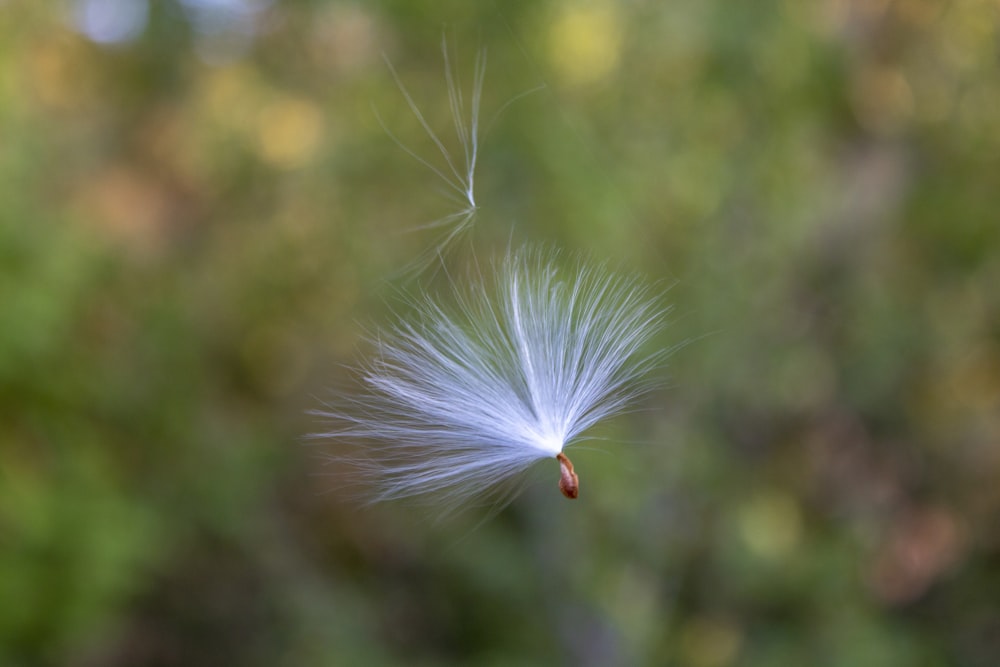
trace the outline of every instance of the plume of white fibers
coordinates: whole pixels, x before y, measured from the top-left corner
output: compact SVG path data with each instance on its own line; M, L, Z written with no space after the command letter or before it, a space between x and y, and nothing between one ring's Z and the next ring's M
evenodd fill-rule
M577 259L561 270L556 253L527 249L507 256L496 269L495 281L474 280L466 287L455 286L452 306L445 306L425 294L414 300L416 318L398 321L374 339L374 357L360 368L360 392L318 413L330 419L334 428L315 437L363 444L365 455L353 462L371 501L427 495L451 508L475 501L502 506L512 489L509 482L539 459L556 458L561 466L560 488L567 497L576 497L577 478L563 450L595 423L626 410L632 401L651 387L647 373L662 360L664 353L645 350L652 337L663 327L667 310L659 304L659 292L641 281ZM347 459L333 452L331 460Z
M388 58L384 59L408 106L443 158L444 166L438 166L408 147L391 132L375 111L383 129L399 147L445 182L447 197L456 202L459 208L455 212L420 226L424 228L440 228L444 230L443 236L432 251L425 254L419 263L424 265L435 255L440 253L471 226L478 209L475 197L475 172L478 158L480 109L486 66L486 49L479 51L475 63L472 87L468 102L463 92L448 49L447 38L442 36L442 47L451 118L457 140L462 149L460 156L454 156L428 122Z

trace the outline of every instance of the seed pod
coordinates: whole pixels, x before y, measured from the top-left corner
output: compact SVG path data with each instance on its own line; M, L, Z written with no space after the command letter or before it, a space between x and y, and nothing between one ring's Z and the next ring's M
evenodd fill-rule
M578 477L574 470L573 464L565 454L560 452L556 457L560 465L560 475L559 488L563 495L570 499L574 499L578 497L579 487Z

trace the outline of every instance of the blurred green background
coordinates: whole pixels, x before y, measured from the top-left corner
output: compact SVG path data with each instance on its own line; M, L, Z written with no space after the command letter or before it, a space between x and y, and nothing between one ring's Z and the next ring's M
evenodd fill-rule
M282 0L5 0L0 11L0 664L13 666L386 665L994 666L1000 663L1000 8L994 0L762 0L433 2ZM574 504L561 499L554 465L541 467L521 498L487 522L475 511L442 522L407 502L358 509L304 435L322 427L306 412L346 381L366 329L384 322L394 293L413 285L397 272L437 240L419 225L453 211L437 180L388 138L372 107L407 147L436 158L381 58L384 52L452 151L440 40L445 30L467 91L478 48L488 48L477 228L448 255L455 272L524 241L579 250L662 281L676 310L661 345L680 348L646 409L604 426L599 445L572 450L584 489ZM432 292L445 287L440 273L421 280Z

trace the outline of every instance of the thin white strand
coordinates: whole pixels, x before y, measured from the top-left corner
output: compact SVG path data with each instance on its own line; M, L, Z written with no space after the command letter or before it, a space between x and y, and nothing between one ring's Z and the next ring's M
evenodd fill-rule
M468 106L444 35L441 44L452 124L461 150L460 155L454 155L430 124L389 59L384 57L387 66L408 107L443 159L443 168L422 156L401 141L388 127L376 110L376 118L387 135L407 154L439 178L444 184L447 198L456 202L459 208L454 212L415 227L415 229L446 229L445 233L430 250L423 253L413 264L417 271L422 270L451 246L454 241L472 226L478 211L475 194L475 175L479 153L481 103L486 71L486 53L484 48L477 54Z
M463 179L461 174L454 164L450 153L441 140L431 127L389 60L386 56L384 60L408 106L428 136L439 150L452 175L451 178L403 144L390 132L390 137L400 145L406 152L432 171L460 194L464 194ZM462 122L459 118L458 122Z

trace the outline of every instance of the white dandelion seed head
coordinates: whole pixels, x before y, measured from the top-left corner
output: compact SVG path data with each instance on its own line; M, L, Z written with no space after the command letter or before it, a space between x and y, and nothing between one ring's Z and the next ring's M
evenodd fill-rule
M315 437L362 444L364 456L352 459L372 501L430 495L456 506L477 498L491 503L508 493L508 482L540 459L555 458L572 468L561 452L597 422L627 410L631 402L651 387L647 373L662 360L663 353L646 349L664 324L666 309L660 304L658 292L641 281L577 259L562 269L557 253L525 249L507 256L496 268L494 280L475 279L465 288L456 285L450 307L425 294L414 299L415 318L397 321L374 338L374 358L359 369L360 387L355 395L338 400L321 414L332 422L332 429ZM330 459L345 460L334 450Z

